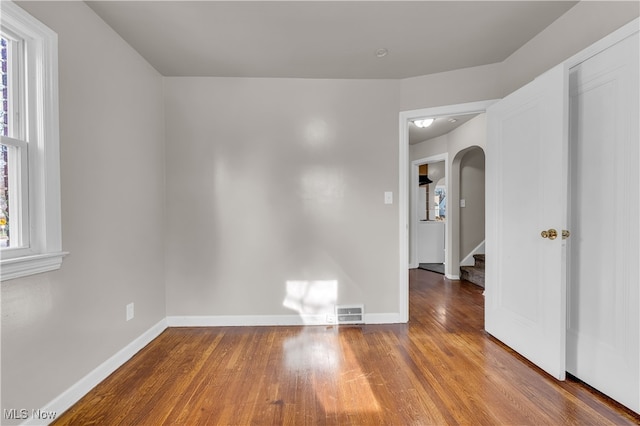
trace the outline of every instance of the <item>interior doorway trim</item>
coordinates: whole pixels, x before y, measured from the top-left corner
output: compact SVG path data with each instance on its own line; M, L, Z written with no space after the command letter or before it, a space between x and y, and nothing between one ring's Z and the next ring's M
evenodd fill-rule
M407 271L409 267L409 213L410 209L409 202L409 193L410 189L409 182L410 168L409 149L409 122L416 119L428 117L436 118L446 116L479 113L484 113L489 106L498 100L494 99L467 103L404 111L399 113L399 189L398 193L399 213L399 314L401 322L408 322L409 316L409 296L408 275ZM452 224L446 227L445 242L446 247L445 260L451 258L451 246ZM445 268L445 275L452 276L450 262ZM449 154L446 166L450 170L448 162L452 158Z
M409 229L410 237L409 239L411 248L409 252L409 268L417 268L419 264L417 253L418 249L418 196L419 187L418 184L419 166L425 164L429 164L445 162L445 185L448 195L450 182L449 178L450 172L448 158L448 153L444 153L411 161L411 179L409 184L409 188L411 196L409 200L411 205L409 215L410 224ZM449 263L448 250L445 250L445 265ZM446 236L446 230L445 233L445 247L447 247ZM445 221L445 230L449 224Z

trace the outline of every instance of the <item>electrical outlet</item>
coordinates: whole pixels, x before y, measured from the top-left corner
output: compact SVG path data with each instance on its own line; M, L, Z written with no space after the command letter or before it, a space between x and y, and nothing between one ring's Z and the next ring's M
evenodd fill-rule
M328 314L326 317L326 322L330 324L332 324L336 322L335 319L335 315Z
M129 321L133 319L134 317L134 304L133 302L126 305L126 321Z

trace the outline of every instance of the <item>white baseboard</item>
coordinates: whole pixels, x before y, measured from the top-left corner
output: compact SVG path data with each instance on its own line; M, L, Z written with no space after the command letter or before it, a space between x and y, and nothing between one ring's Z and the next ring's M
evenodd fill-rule
M132 357L145 346L153 340L167 328L167 319L163 319L156 324L96 368L53 400L44 406L41 411L45 413L56 413L56 417L59 416L84 396L92 389ZM34 418L30 418L22 424L25 425L39 425L48 424L55 419L50 419L50 421Z
M475 260L473 256L475 254L484 254L485 252L485 241L483 240L480 244L471 251L465 258L461 260L460 265L461 266L474 266L475 262Z
M335 325L335 322L329 319L332 315L322 314L308 314L304 315L238 315L216 316L171 316L167 317L167 327L211 327L234 326L293 326L316 325ZM401 323L399 313L382 313L380 314L365 314L365 324Z
M303 317L299 315L230 315L208 316L167 316L167 323L169 327L211 327L234 326L296 326L313 324L314 325L322 325L327 323L327 314L322 315L306 315Z
M388 324L405 323L405 321L402 321L399 313L380 313L366 314L365 312L365 324Z
M445 279L446 278L450 280L460 280L460 276L458 275L445 275Z

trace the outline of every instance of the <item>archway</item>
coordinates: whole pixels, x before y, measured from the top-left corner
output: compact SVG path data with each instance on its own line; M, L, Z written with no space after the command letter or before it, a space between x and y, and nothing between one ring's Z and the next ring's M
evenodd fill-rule
M479 146L471 146L460 151L455 155L452 164L452 186L458 201L452 208L456 210L454 215L456 222L453 228L452 241L457 242L452 249L452 262L456 262L458 266L474 266L474 254L484 254L485 226L485 156L483 148ZM479 285L484 284L483 279L482 282L473 282Z

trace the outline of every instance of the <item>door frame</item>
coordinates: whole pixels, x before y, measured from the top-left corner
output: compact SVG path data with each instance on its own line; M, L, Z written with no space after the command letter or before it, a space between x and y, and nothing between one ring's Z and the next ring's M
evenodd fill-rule
M409 193L410 189L409 180L410 175L409 140L409 122L416 119L427 117L436 118L446 116L479 113L484 113L488 107L497 101L497 99L465 103L403 111L399 115L399 189L398 193L399 213L399 310L400 322L408 322L409 316L409 282L407 269L411 266L409 260L409 244L410 220L409 213L411 209L409 205L410 201ZM452 232L458 218L448 217L445 235L445 244L446 248L445 257L445 273L447 277L457 276L460 272L454 272L454 265L448 260L452 258ZM447 174L451 170L450 163L452 156L448 154L446 162ZM457 201L450 198L448 204ZM452 189L447 188L448 195ZM451 178L447 177L447 182Z
M418 248L418 205L419 187L418 183L419 169L419 165L445 162L445 185L447 189L447 198L449 193L450 180L449 179L450 172L448 158L448 153L443 153L411 161L411 180L409 184L411 197L410 195L409 201L411 205L409 214L410 222L409 231L411 248L409 252L409 268L417 268L419 264L417 256ZM449 263L448 253L446 241L445 237L445 265ZM450 223L445 220L445 235L446 237L446 230Z
M566 60L567 69L569 73L571 69L629 37L640 32L640 17L635 19L624 25L617 30L602 38L586 48ZM630 398L625 401L618 400L616 401L628 407L638 413L640 413L640 393L635 395L635 400ZM629 274L640 274L640 263L634 267L630 267ZM636 380L640 383L640 360L638 366ZM568 272L567 281L567 288L571 283L572 276ZM640 304L640 292L637 292L635 303ZM572 254L569 248L567 255L569 259ZM640 162L640 157L635 160ZM567 298L567 303L569 306L569 301ZM628 250L627 246L624 250Z

